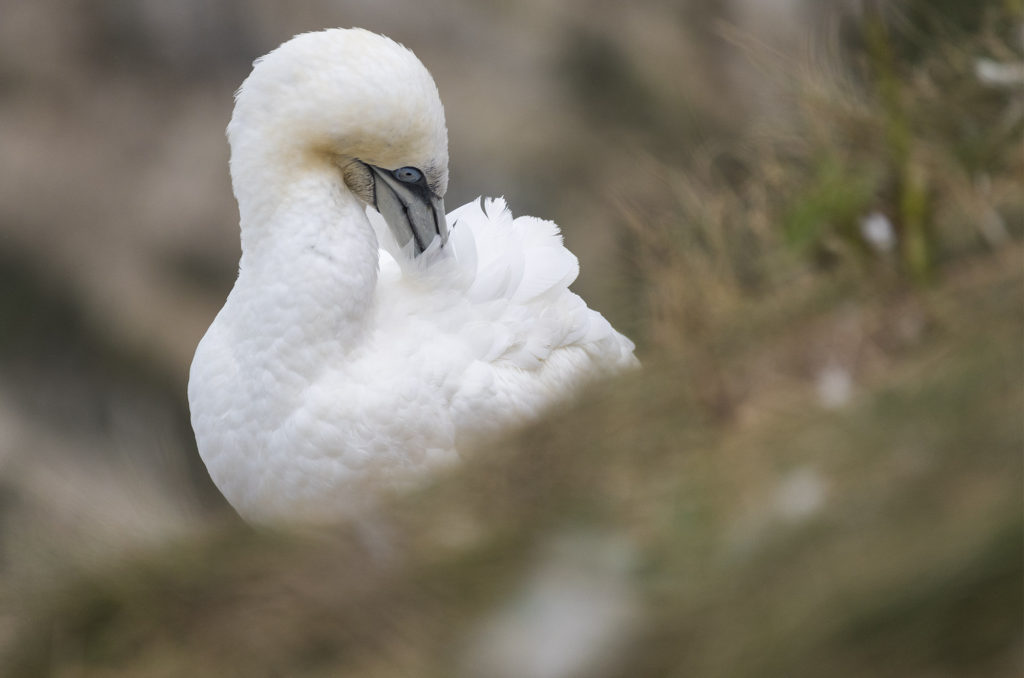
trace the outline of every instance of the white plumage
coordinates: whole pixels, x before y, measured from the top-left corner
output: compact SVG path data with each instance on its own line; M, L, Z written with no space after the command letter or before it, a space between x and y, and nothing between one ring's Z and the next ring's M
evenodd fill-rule
M579 272L576 258L565 248L556 224L530 217L513 218L502 199L470 203L443 217L442 197L447 187L447 136L441 104L431 76L411 52L389 39L357 29L301 34L258 61L240 89L229 129L232 180L240 208L242 249L238 279L225 304L197 348L190 375L189 400L199 450L216 484L245 519L259 521L330 519L365 506L381 487L406 486L423 477L426 470L451 463L473 438L495 434L530 419L590 377L635 364L632 343L567 288Z

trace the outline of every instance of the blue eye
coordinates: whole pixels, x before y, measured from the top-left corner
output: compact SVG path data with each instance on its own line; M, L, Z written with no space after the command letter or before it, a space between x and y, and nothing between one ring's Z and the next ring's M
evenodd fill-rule
M403 167L393 171L392 174L398 180L405 183L418 183L423 177L422 172L414 167Z

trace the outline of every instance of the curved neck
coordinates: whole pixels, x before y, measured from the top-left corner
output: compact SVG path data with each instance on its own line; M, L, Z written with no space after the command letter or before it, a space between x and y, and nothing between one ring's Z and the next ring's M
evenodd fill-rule
M379 252L374 232L366 217L365 208L344 183L339 168L324 155L280 152L253 144L243 144L240 148L232 143L232 178L240 209L242 254L234 294L244 310L242 316L277 350L319 342L341 348L351 344L361 332L372 303L377 281Z

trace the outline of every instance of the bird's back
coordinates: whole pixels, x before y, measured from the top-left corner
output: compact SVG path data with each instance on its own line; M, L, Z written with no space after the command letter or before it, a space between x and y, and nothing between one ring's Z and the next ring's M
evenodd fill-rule
M386 229L376 224L381 243L380 309L405 323L430 322L429 332L442 336L449 354L436 359L452 363L450 371L456 378L446 390L457 441L497 432L531 418L590 379L635 365L634 344L569 289L579 270L576 257L564 246L558 227L552 222L531 217L513 217L503 199L489 199L468 203L448 214L450 257L429 252L413 260L397 250Z

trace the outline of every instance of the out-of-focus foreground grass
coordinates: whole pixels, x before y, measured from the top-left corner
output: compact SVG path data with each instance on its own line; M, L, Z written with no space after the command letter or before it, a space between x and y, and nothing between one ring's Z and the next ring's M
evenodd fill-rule
M776 127L703 126L707 144L685 150L657 141L672 105L622 68L615 42L582 34L566 67L594 119L641 148L614 196L633 305L628 319L644 350L645 369L596 387L533 427L472 455L463 467L419 492L392 500L373 517L319 535L271 534L231 522L32 589L31 601L8 593L21 606L3 662L11 676L342 676L725 676L752 675L918 676L1019 675L1022 670L1022 465L1024 396L1022 222L1024 215L1022 10L1019 2L910 2L886 16L869 8L837 21L827 70L766 59L765 78L786 89L792 108ZM638 106L595 110L589 88L596 76ZM759 50L735 34L735 49Z

